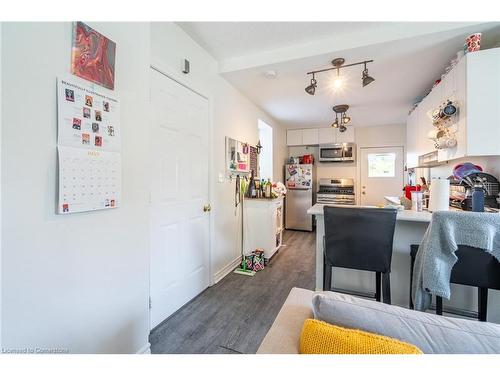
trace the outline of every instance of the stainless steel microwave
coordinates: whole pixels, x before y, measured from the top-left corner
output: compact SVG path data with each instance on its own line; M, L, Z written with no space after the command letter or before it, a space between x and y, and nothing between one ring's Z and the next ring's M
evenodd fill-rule
M320 145L319 148L319 162L354 162L355 160L356 145L353 143L340 143L336 144Z

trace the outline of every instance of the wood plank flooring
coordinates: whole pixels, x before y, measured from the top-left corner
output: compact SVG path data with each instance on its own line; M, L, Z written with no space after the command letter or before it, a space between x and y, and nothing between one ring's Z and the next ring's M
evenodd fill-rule
M265 269L250 277L231 273L214 286L207 289L158 326L150 333L151 353L215 353L220 354L255 353L293 286L314 290L315 282L314 262L315 234L307 232L285 231L283 241L286 246L282 247Z

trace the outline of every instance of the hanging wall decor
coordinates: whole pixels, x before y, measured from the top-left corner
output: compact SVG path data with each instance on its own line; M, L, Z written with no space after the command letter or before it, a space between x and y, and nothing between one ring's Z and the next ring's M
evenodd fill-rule
M71 67L71 73L75 75L105 87L112 90L114 89L115 61L116 43L107 38L92 28L82 22L75 22L73 32L72 58Z

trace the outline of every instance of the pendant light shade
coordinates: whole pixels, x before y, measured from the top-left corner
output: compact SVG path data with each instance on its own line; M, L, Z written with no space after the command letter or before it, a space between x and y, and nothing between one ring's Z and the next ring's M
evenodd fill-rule
M365 69L363 70L362 79L362 83L363 87L364 87L376 80L373 77L369 76L367 67L365 62Z
M314 77L314 73L313 75L313 79L312 77L310 85L305 88L305 90L309 95L313 95L315 94L315 90L317 86L317 82Z

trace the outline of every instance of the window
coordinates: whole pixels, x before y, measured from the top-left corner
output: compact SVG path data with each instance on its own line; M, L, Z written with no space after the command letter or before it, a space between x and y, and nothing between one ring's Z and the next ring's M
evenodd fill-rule
M368 154L368 177L395 177L396 157L396 153L379 153L375 154Z
M258 121L259 139L262 147L261 152L259 155L260 178L265 180L269 179L273 180L273 128L263 121L259 119Z

